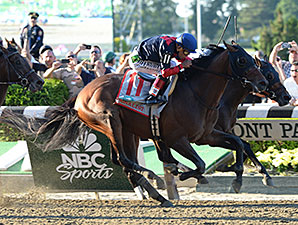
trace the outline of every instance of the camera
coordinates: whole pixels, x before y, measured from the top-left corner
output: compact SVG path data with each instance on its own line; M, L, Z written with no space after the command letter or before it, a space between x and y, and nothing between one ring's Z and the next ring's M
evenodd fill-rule
M87 49L91 49L91 45L83 44L86 48Z
M292 47L289 43L285 42L283 42L281 46L284 50L285 49L288 48L288 49Z
M71 61L68 59L61 59L61 63L66 64L64 63L69 63Z

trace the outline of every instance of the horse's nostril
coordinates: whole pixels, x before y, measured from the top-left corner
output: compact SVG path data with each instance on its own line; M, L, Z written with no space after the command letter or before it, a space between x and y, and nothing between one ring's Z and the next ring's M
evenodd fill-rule
M286 101L290 101L291 97L287 95L288 96L284 96L284 98Z
M42 80L38 81L37 80L37 85L42 86L44 83L44 81L40 81Z

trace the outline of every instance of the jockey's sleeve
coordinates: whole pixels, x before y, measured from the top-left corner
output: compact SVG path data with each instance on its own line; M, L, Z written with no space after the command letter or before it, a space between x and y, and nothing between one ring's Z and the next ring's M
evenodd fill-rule
M178 64L180 65L171 68L163 69L161 71L162 76L165 78L175 74L178 74L183 67L182 64Z
M172 75L177 74L179 73L182 68L183 70L183 68L182 64L178 64L180 65L170 68L161 69L161 73L164 78L168 77ZM186 60L191 60L191 58L187 57L185 59L177 60L180 62L184 62Z
M171 59L172 59L174 54L173 49L170 49L168 45L167 45L163 43L165 42L161 43L159 50L161 67L161 73L164 78L168 77L175 74L179 73L182 68L183 68L181 64L177 66L173 67L171 67Z

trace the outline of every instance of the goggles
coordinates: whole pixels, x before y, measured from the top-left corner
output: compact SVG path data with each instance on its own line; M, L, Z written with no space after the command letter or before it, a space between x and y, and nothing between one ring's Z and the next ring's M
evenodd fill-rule
M298 69L293 69L295 70L291 70L291 72L298 72Z
M287 53L298 54L298 52L294 50L290 50L292 51L287 51L289 52Z
M190 54L191 53L187 50L183 49L183 54L186 56Z

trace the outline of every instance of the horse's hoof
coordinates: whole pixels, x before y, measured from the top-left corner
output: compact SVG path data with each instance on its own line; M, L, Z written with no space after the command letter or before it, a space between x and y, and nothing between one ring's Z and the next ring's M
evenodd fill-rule
M267 178L269 177L266 177L262 179L263 184L266 186L274 187L273 179L271 177Z
M206 177L202 176L202 177L198 179L198 184L208 184L209 182Z
M166 185L164 181L164 180L157 176L154 180L155 180L155 185L157 189L165 190L166 189Z
M174 205L169 201L168 200L164 201L161 205L163 207L173 207Z
M232 184L233 190L234 188L235 193L239 193L242 185L242 182L236 181L238 180L233 180Z

